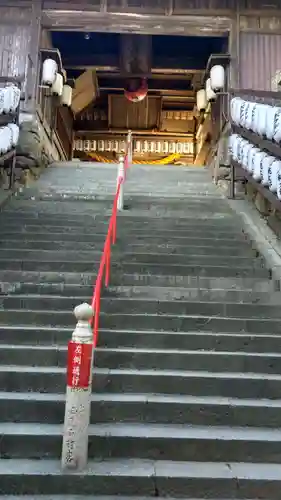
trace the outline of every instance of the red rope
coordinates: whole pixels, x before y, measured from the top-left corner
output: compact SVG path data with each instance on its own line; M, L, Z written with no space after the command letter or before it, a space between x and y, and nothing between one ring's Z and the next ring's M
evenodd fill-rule
M110 274L111 248L111 244L115 244L116 240L117 224L117 210L118 198L120 193L121 185L124 181L124 180L121 176L118 180L117 188L113 204L112 214L110 219L107 233L101 258L98 272L95 284L94 289L91 305L94 311L93 332L93 344L95 348L98 341L99 324L100 308L100 304L102 285L104 274L105 269L105 284L106 288L109 284Z

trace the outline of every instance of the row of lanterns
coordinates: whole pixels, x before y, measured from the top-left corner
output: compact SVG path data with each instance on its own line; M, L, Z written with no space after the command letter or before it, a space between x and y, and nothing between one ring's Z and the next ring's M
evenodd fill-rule
M273 140L279 144L281 141L281 108L279 107L253 102L244 100L238 97L234 97L230 103L230 112L232 120L235 124L242 127L270 140Z
M205 89L198 90L196 97L196 103L198 111L200 112L204 111L207 107L209 102L214 102L217 98L218 92L222 91L224 87L225 83L225 71L223 66L219 65L214 65L210 71L210 76L206 82Z
M5 123L6 124L0 127L0 155L4 155L11 150L16 147L19 139L19 126L14 122L15 116L13 118L10 114L14 115L18 110L20 102L20 96L21 92L19 87L13 84L8 84L0 89L0 115L6 115Z
M229 148L230 154L234 160L240 164L244 169L250 173L257 182L260 182L272 192L277 194L277 198L281 200L281 160L278 159L255 146L251 143L237 134L232 134L229 139Z
M52 94L60 97L62 105L70 107L72 103L72 87L64 82L64 76L58 72L58 66L56 61L50 58L44 59L42 70L42 84L50 87Z

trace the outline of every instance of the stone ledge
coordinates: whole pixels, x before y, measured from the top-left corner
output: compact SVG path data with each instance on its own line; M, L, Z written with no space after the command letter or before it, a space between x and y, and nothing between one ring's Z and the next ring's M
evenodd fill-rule
M233 210L240 218L243 226L255 245L257 249L263 256L268 266L272 271L273 279L277 281L277 287L279 290L281 283L281 242L269 226L267 219L262 213L257 210L257 204L244 198L235 200L227 199L228 203Z

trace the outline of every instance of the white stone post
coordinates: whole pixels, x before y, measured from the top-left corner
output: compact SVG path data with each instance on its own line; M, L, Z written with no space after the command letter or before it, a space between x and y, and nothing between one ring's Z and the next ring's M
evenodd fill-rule
M119 158L118 172L117 177L117 189L121 178L122 180L120 187L119 194L117 202L117 210L119 211L123 210L124 206L124 183L125 173L124 156L121 155Z
M89 304L84 303L74 308L74 314L77 320L77 324L72 336L72 340L68 343L67 374L67 383L64 426L62 452L61 465L63 470L68 470L81 471L87 466L88 456L88 431L90 419L90 415L92 384L93 346L93 336L90 321L93 317L93 309Z
M128 149L127 154L128 152L128 158L129 166L133 165L132 164L133 156L133 152L132 147L133 149L132 138L132 132L130 129L128 132L127 143L128 141Z

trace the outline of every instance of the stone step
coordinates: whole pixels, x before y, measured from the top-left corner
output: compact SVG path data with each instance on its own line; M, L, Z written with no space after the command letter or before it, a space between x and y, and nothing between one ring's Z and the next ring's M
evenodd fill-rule
M137 264L150 266L151 265L164 266L168 268L171 266L190 266L192 265L205 267L226 266L240 268L258 269L264 267L264 263L262 259L249 256L219 255L198 255L195 250L193 255L174 254L142 253L119 252L114 248L111 261L117 266L124 266ZM3 249L0 246L0 261L11 259L15 261L37 261L44 262L65 263L73 263L75 267L80 265L95 266L100 261L102 253L102 249L89 251L66 250L59 247L52 250L43 250L39 251L33 248L25 249L15 249L11 248Z
M118 217L117 221L119 230L125 230L129 233L138 231L147 232L155 230L158 232L179 232L179 234L187 231L194 232L207 231L214 235L218 234L239 234L243 233L237 221L230 219L228 222L223 219L216 221L199 220L197 224L191 219L178 221L170 220L166 217L162 218L140 218L124 216ZM91 217L82 214L79 219L77 215L74 220L74 215L68 217L55 214L50 214L49 216L19 217L16 213L13 217L7 217L3 212L0 220L1 226L6 227L9 223L12 228L22 227L27 228L35 226L50 226L66 228L74 228L78 227L83 229L94 228L103 231L107 230L109 218L106 214L94 215Z
M99 340L99 347L115 348L116 346L126 348L133 348L135 347L151 349L157 349L159 345L166 349L179 349L192 351L201 350L203 351L208 350L214 352L229 351L233 351L249 353L281 353L281 335L267 333L234 333L190 332L185 333L183 332L142 331L134 330L110 330L100 329ZM0 326L0 344L37 345L66 346L71 337L74 327L74 323L72 328L58 327L16 326Z
M128 262L124 263L113 263L111 266L111 284L115 283L114 276L117 280L116 271L118 272L118 276L122 276L122 284L127 285L125 274L134 275L134 279L141 283L142 279L140 275L147 275L149 283L158 284L163 284L163 278L158 281L155 275L165 276L165 281L171 284L171 279L167 280L167 276L172 276L172 283L175 279L175 276L184 276L217 277L231 277L260 278L269 279L271 275L270 271L262 267L258 267L244 265L240 265L238 270L236 266L224 265L205 265L198 260L198 262L190 265L183 265L171 264L167 265L154 263L140 263L142 264ZM97 272L99 265L99 260L84 261L70 260L59 261L45 260L40 259L41 254L37 255L38 259L25 259L24 261L20 258L11 260L11 258L0 258L0 270L29 271L47 272L87 274ZM129 278L129 285L133 282ZM117 282L121 283L119 277Z
M176 214L176 219L194 219L195 213L198 220L212 220L226 218L233 219L238 218L229 207L221 202L213 198L211 199L198 198L176 200L170 197L168 201L150 197L137 200L137 197L126 194L125 201L125 210L119 213L119 217L129 217L136 216L141 218L149 216L155 217L159 215L170 218ZM44 198L38 201L38 193L36 193L35 198L18 196L10 199L9 204L5 206L3 211L7 212L31 214L35 213L40 214L50 214L55 213L64 215L69 214L83 214L88 215L110 213L112 209L113 200L113 196L99 198L98 195L84 200L78 200L74 203L61 197L57 201L50 197Z
M138 459L118 460L111 459L106 461L90 461L86 470L78 474L64 474L60 472L60 462L56 460L23 460L13 459L0 461L0 474L1 494L6 495L39 495L39 500L42 491L53 499L55 495L113 495L112 500L118 491L118 498L122 495L134 495L134 499L140 496L158 496L191 499L215 498L221 500L239 495L240 500L259 498L268 498L268 493L273 498L278 498L281 486L281 465L277 464L255 463L229 463L219 462L215 463L201 462L199 468L197 462L150 461Z
M241 232L241 227L239 224L239 219L231 214L229 215L218 217L216 219L210 218L205 219L201 218L195 220L190 217L176 219L167 215L157 217L152 215L148 216L137 216L129 211L118 213L118 221L122 227L130 228L131 226L136 227L140 226L147 227L154 227L166 229L174 229L175 227L180 231L188 228L193 229L208 228L215 231L217 230L228 231ZM50 206L51 210L47 212L38 211L38 205L34 204L33 211L27 211L23 208L18 214L15 210L10 210L6 209L1 212L0 217L1 222L10 221L11 223L25 225L42 223L42 225L55 222L55 225L62 226L62 225L71 226L93 224L98 224L101 226L109 224L104 213L95 213L93 210L92 214L73 212L63 213L57 212L53 204ZM200 207L197 211L200 212Z
M118 236L127 236L128 243L131 236L145 236L150 234L164 238L178 238L190 236L191 237L200 237L201 235L205 238L218 239L236 239L235 234L239 241L245 241L246 237L241 230L232 230L226 226L224 229L207 226L195 226L187 225L178 227L175 225L168 226L159 224L149 224L141 223L128 225L117 219ZM105 219L105 223L95 222L91 223L84 220L83 224L78 222L72 225L69 223L59 225L57 222L50 217L47 224L36 219L37 223L27 224L22 224L19 222L8 224L6 217L0 225L1 231L15 231L18 233L31 233L37 230L48 232L58 232L65 233L78 232L86 234L92 234L94 232L98 234L106 234L108 229L109 221ZM163 244L166 244L164 239Z
M230 372L277 374L281 375L281 353L244 353L224 351L219 352L187 350L180 349L176 346L172 349L167 349L159 343L158 348L104 348L98 347L95 352L95 367L103 369L118 369L159 370L183 371L187 368L191 371ZM31 345L19 346L11 344L0 344L0 365L10 365L40 367L60 367L65 368L67 363L67 346L53 346Z
M180 395L236 398L247 399L281 399L281 376L277 374L267 374L230 372L185 371L118 369L104 369L94 367L93 388L94 393L119 394L123 393L140 394L148 393L172 395L176 393ZM65 368L53 366L47 367L16 366L10 365L0 365L0 391L9 392L16 392L65 393L66 387L66 379Z
M236 462L279 463L281 453L281 431L277 429L222 427L182 425L111 423L106 424L93 424L89 426L89 444L88 453L90 459L137 459L154 460L189 461L193 460L199 463L207 461L214 462ZM1 457L6 459L29 459L60 458L63 426L54 424L0 423L1 443Z
M216 302L210 303L207 301L194 302L190 301L163 301L143 299L125 298L126 299L118 298L111 299L107 298L101 299L101 311L107 314L122 314L123 312L127 314L167 315L176 316L187 316L191 315L195 316L235 318L266 318L270 319L281 318L281 313L280 306L271 305L234 303L226 303ZM13 308L19 308L19 302L12 297L3 299L4 308L7 299L7 307L12 306L17 306ZM28 308L32 309L32 302L27 298L27 302ZM42 310L50 304L46 301Z
M248 303L261 304L279 305L281 301L280 296L280 292L272 292L272 285L269 281L268 287L264 287L263 291L258 291L258 286L253 285L253 289L231 289L223 288L219 289L195 288L189 287L185 288L137 286L111 286L103 290L103 297L107 298L123 298L150 299L168 301L196 301ZM74 285L70 285L58 283L42 283L38 284L26 283L16 285L11 283L10 286L2 282L1 284L2 290L1 294L18 295L46 295L64 297L75 297L79 301L88 301L93 293L93 286Z
M156 349L161 345L164 349L178 349L210 351L216 352L225 351L272 353L281 353L281 335L268 333L224 333L192 331L185 332L165 331L167 332L159 331L119 330L109 330L101 329L99 336L99 347L104 347L113 348L117 346L120 347L135 348L133 347ZM68 330L53 330L51 335L50 330L36 329L32 330L25 328L22 335L18 329L13 329L7 332L4 326L0 328L2 342L8 342L9 337L11 342L16 342L17 339L24 338L24 342L27 343L29 338L35 343L50 343L49 336L54 339L55 343L66 345L69 338ZM36 331L39 332L36 338Z
M101 298L101 311L105 314L127 314L148 315L152 316L159 315L160 317L165 316L185 317L192 316L203 317L251 319L281 319L281 314L280 305L276 305L244 303L228 303L201 301L185 301L181 300L167 301L127 298ZM11 309L15 310L44 311L72 311L81 301L81 297L66 297L47 295L19 295L13 295L0 297L0 307L2 311ZM92 294L89 294L85 301L91 302Z
M69 494L71 495L35 495L37 496L30 495L3 495L5 496L0 495L0 500L89 500L93 496L85 495L75 495ZM150 500L150 497L142 497L136 496L132 497L126 496L126 497L118 495L118 500ZM95 495L95 500L115 500L115 496L99 496ZM159 500L166 500L163 498L159 498ZM189 500L195 500L193 499L186 499Z
M280 319L237 318L201 316L200 315L180 316L164 315L154 315L126 314L118 313L109 315L107 314L101 314L100 319L100 327L104 329L124 329L132 330L137 327L139 330L187 332L190 331L215 332L242 333L265 333L270 332L279 334L281 331L281 324ZM67 316L67 312L32 312L16 310L12 314L8 311L0 311L0 324L9 324L9 317L13 316L15 325L21 323L24 325L32 323L33 320L35 325L55 325L55 321L60 325L69 326L71 315ZM64 313L65 321L61 320ZM53 319L49 317L53 314Z
M279 290L279 285L276 281L261 278L232 276L228 277L221 276L217 277L199 276L194 275L186 276L177 276L169 275L165 276L142 274L131 274L119 272L114 270L114 274L111 273L110 282L111 286L119 286L121 282L123 286L145 286L176 287L183 287L215 289L231 289L242 290L249 289L258 290L271 293ZM93 286L96 278L96 272L91 272L85 273L46 271L41 270L25 271L8 269L4 270L0 270L0 282L2 294L10 290L13 291L18 289L23 283L36 284L49 284L72 285Z
M38 202L45 201L61 202L61 201L74 203L88 201L88 203L92 203L97 200L103 201L108 204L112 205L116 190L116 182L109 183L102 191L99 185L85 193L76 190L64 188L55 191L49 190L41 191L35 191L30 195L25 195L18 197L22 199L28 199L32 198ZM183 207L185 203L186 197L188 197L190 203L191 201L201 199L209 201L211 206L212 202L218 200L217 194L215 191L207 193L204 190L196 192L192 189L183 189L176 191L173 190L167 186L165 190L160 190L156 193L152 193L155 191L155 185L150 184L150 185L141 184L128 186L127 183L125 196L129 199L141 196L143 192L147 192L147 198L150 198L150 195L155 194L157 195L153 197L152 202L154 204L157 199L161 202L161 198L165 198L168 205L170 199L177 197L177 204L175 204L179 209ZM182 200L182 204L180 204L180 200ZM169 208L167 205L167 211Z
M0 495L0 500L89 500L89 495L51 495L53 496L45 495L36 495L36 497L30 495L20 496L4 496ZM126 496L126 497L118 495L118 500L150 500L151 497L144 497L136 496L132 497ZM115 500L116 496L99 496L95 495L95 500ZM186 498L186 500L194 500L194 496L191 498ZM165 500L165 497L159 497L159 500ZM169 497L172 500L176 500L176 499ZM252 500L258 500L257 498ZM229 499L223 499L226 500L231 500ZM198 499L201 500L203 499Z
M109 315L100 313L100 327L104 329L115 329L133 330L137 326L138 330L151 331L167 331L184 332L193 331L210 332L247 333L265 333L270 332L276 334L281 333L281 323L279 319L239 318L201 316L199 315L182 316L143 314L130 314L118 313ZM41 327L48 326L74 327L74 319L72 310L40 310L34 311L22 309L8 309L6 310L0 310L0 325L4 326L12 324L16 326L20 325Z
M197 246L195 245L159 244L140 243L131 244L121 240L112 248L115 254L119 254L123 255L125 251L129 253L154 253L166 255L202 255L207 256L209 255L237 257L246 257L254 259L257 255L257 251L252 248L248 243L240 243L221 246L212 245L212 241L210 239L210 245ZM0 249L11 249L15 248L20 249L47 250L51 251L55 249L65 250L88 251L93 252L96 250L102 250L104 246L104 238L99 238L97 242L91 241L80 241L76 242L67 240L60 240L59 234L56 240L46 239L42 236L42 240L37 240L26 238L22 239L21 235L14 235L0 242Z
M93 393L91 397L91 424L124 422L131 423L168 424L172 423L180 425L221 426L280 428L281 408L281 400L252 400L223 397L203 397L157 394L97 394ZM47 422L51 424L63 424L65 409L65 394L54 394L15 392L11 393L0 392L0 401L1 422L20 423L38 423Z
M128 241L136 237L153 238L157 237L162 239L163 244L168 239L177 239L190 237L194 238L217 239L222 240L221 244L226 240L244 241L245 237L241 231L225 230L224 231L212 229L205 227L199 227L195 228L187 227L180 230L174 228L168 229L165 227L149 226L145 227L132 225L130 229L118 222L117 230L119 239L126 237ZM1 233L4 232L22 234L37 232L39 228L40 233L59 233L61 236L65 234L88 234L92 235L96 233L106 236L108 228L107 224L88 224L83 225L78 223L71 225L62 223L61 225L55 224L51 224L51 219L49 219L49 224L36 223L23 225L18 222L14 223L4 222L0 222L0 227Z
M37 496L29 495L19 495L15 496L7 495L4 496L0 495L0 500L89 500L93 496L85 495L35 495ZM150 500L152 497L144 497L136 496L132 497L126 496L122 496L118 495L118 500ZM95 495L95 500L115 500L117 496L105 496ZM164 496L163 498L159 497L159 500L165 500ZM191 498L185 499L188 500L194 500L194 496L192 499ZM176 500L175 498L170 500ZM258 500L257 498L253 500ZM232 499L227 499L230 500Z
M189 287L185 288L142 286L110 286L103 291L103 297L122 298L156 299L160 300L175 301L183 300L188 301L217 302L215 301L225 302L266 304L279 305L281 301L281 297L280 292L272 292L272 285L269 285L271 294L265 291L257 291L258 288L250 290L229 289L225 288L216 289L200 288L193 288ZM47 288L38 288L21 288L21 293L49 293ZM88 291L84 295L86 298L91 292L91 288L73 287L71 291L75 292L78 288L82 295L83 290ZM67 287L64 291L60 290L60 295L71 294ZM54 289L50 288L50 293L54 293Z
M174 349L168 350L159 345L158 349L138 348L104 348L106 349L99 348L95 354L95 365L99 368L106 368L113 369L117 367L126 369L135 368L133 369L179 370L184 370L187 368L194 371L206 370L212 372L239 372L252 373L281 374L280 360L281 358L280 354L272 353L265 354L261 353L244 353L224 351L219 352L201 351L186 351ZM23 355L19 348L17 353L11 354L11 364L24 364L20 362L19 358ZM47 351L44 360L44 354L41 355L41 362L39 352L37 361L41 367L43 363L47 363L48 354ZM58 353L52 352L49 361L51 363L58 357ZM7 362L6 352L1 356L1 350L0 355L3 363ZM66 366L66 354L61 361L61 366ZM12 359L18 360L14 363L12 363ZM37 350L34 355L37 357Z
M235 248L249 248L250 243L243 239L239 240L239 238L215 238L202 236L198 237L193 235L180 237L179 236L171 238L167 237L159 237L154 234L147 235L134 235L130 234L128 245L138 244L141 245L172 245L175 247L183 247L196 246L200 247L205 246L217 248L218 247L229 247L229 253L235 252ZM60 242L69 241L73 242L74 249L77 241L83 243L92 243L93 245L99 242L104 243L106 234L104 233L100 234L96 233L92 230L87 234L79 232L73 232L63 233L60 231L55 232L49 231L45 232L41 229L34 232L27 232L20 230L21 229L12 231L9 230L1 232L2 239L5 240L12 239L32 241L49 241L53 242L58 241ZM117 246L121 243L124 245L127 241L118 232L117 237Z
M182 222L186 221L192 224L194 220L198 220L204 223L208 223L214 225L216 221L227 220L233 223L236 219L237 226L241 226L236 216L230 211L213 207L215 199L212 199L210 205L194 206L185 205L184 201L177 207L171 208L167 205L161 207L151 204L145 209L140 208L135 204L134 200L130 203L126 197L123 211L118 213L118 219L130 221L134 216L137 220L162 219L169 219L173 218L177 221ZM8 207L13 209L14 213L22 213L28 215L34 212L39 215L52 217L53 213L72 216L77 216L82 215L88 217L107 218L111 216L112 212L113 196L109 200L103 204L97 204L95 200L88 200L85 205L80 201L65 203L62 200L49 203L50 208L43 205L47 202L42 201L38 202L33 202L33 205L25 206L28 202L24 201L21 206L19 202L12 207Z

